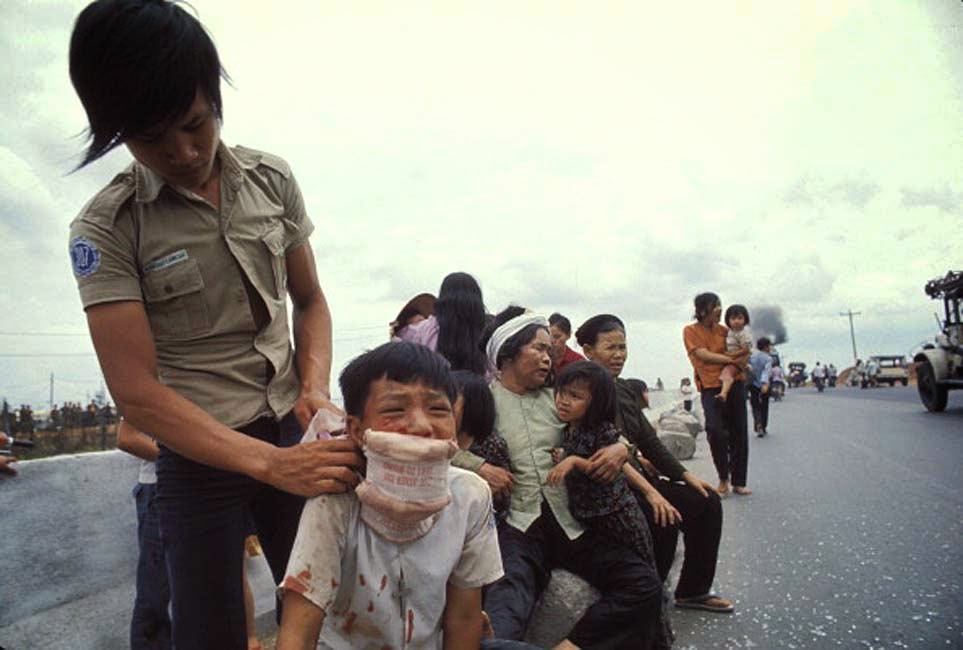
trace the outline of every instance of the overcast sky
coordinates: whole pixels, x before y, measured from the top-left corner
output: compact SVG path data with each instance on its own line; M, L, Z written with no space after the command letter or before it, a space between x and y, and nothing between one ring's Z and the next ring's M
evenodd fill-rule
M926 280L963 265L963 6L955 0L679 3L419 3L233 2L193 0L197 13L212 34L234 86L224 88L223 140L277 153L291 162L316 229L311 241L335 323L335 375L352 356L385 340L387 324L412 294L437 290L445 273L463 269L479 279L490 312L514 302L546 313L561 310L576 324L601 310L619 314L628 324L630 355L625 374L675 386L690 369L680 341L696 292L714 289L725 303L781 306L789 336L783 359L848 365L852 358L848 320L839 313L853 308L859 355L906 352L935 333L934 304L921 291ZM46 406L50 372L55 374L55 400L84 399L101 384L66 251L68 225L85 201L131 159L122 149L80 172L69 174L84 146L85 117L68 79L66 53L71 26L84 1L2 0L0 10L0 397Z

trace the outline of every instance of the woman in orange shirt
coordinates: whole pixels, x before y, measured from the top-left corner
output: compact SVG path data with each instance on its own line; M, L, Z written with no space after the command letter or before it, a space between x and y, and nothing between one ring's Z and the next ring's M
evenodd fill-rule
M721 324L722 304L716 293L706 292L696 296L694 300L696 322L686 326L683 331L685 348L694 369L706 423L707 436L719 478L718 493L727 494L731 485L735 494L748 495L752 491L746 486L748 455L746 389L743 376L737 377L726 401L715 399L722 387L721 372L726 365L744 366L748 356L746 351L730 354L726 353L727 328Z

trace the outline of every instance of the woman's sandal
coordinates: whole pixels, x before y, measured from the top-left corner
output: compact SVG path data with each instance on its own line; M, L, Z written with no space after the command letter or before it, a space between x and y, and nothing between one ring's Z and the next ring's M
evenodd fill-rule
M731 613L735 610L733 604L729 601L715 594L707 594L699 597L675 599L675 607L685 609L692 609L712 612L717 613Z

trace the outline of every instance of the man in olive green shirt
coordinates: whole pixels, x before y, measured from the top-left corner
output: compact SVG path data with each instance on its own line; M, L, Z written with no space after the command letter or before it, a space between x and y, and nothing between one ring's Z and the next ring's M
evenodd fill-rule
M489 587L484 604L497 638L522 640L533 609L553 567L562 567L586 579L602 593L600 599L590 607L557 648L645 648L655 636L663 589L654 568L630 549L584 527L570 514L566 488L547 485L547 477L553 466L550 450L561 445L564 425L557 415L551 390L543 386L551 366L551 342L546 319L511 307L496 317L494 331L488 343L489 358L501 373L491 386L496 409L495 430L507 440L515 479L508 518L498 531L505 577ZM590 477L602 481L612 481L620 472L628 454L624 445L616 444L599 451L590 461Z
M70 256L96 351L111 392L125 418L137 429L151 432L159 442L157 503L172 591L173 637L176 648L247 648L241 576L243 539L251 516L276 579L283 577L304 497L352 489L357 480L350 467L362 464L357 448L348 439L298 445L300 431L318 409L330 408L331 321L308 238L313 230L292 172L281 158L249 149L227 147L220 141L222 70L216 49L201 24L179 5L161 0L97 0L77 18L70 44L70 77L88 116L91 141L82 166L124 143L135 160L88 203L71 225ZM286 297L292 296L295 346L291 348Z

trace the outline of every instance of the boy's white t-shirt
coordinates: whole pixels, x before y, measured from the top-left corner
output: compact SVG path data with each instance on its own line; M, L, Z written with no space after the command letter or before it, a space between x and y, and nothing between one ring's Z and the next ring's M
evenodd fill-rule
M354 492L316 497L306 502L282 587L296 591L326 612L318 646L323 649L442 648L442 618L445 607L447 583L463 588L478 588L495 581L503 575L489 488L485 481L473 473L451 467L447 476L452 499L426 536L402 545L381 538L360 519L360 504Z

